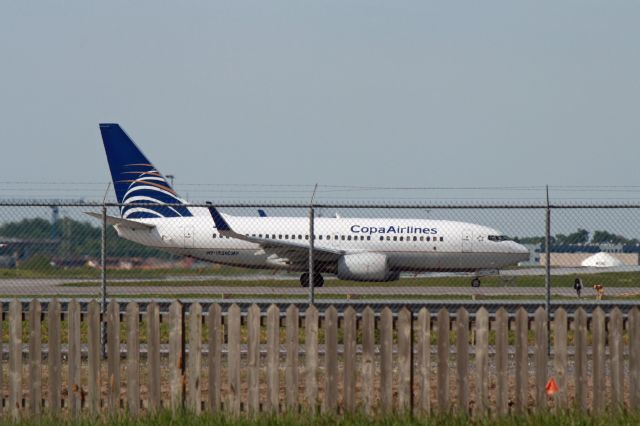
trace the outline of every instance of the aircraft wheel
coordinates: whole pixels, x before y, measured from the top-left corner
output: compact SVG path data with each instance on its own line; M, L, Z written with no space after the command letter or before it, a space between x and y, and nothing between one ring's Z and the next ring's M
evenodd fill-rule
M318 288L323 287L324 283L324 280L321 274L319 273L314 273L314 287Z
M302 287L308 287L309 285L309 274L307 273L303 273L300 278L300 282Z
M479 278L475 277L476 278L473 278L471 282L471 286L475 288L479 288L481 284L481 282Z

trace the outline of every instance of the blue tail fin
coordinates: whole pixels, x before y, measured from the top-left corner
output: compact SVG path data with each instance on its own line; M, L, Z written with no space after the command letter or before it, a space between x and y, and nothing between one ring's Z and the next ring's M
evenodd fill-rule
M179 197L164 177L145 156L118 124L107 123L99 125L110 169L117 200L121 205L121 217L130 219L141 218L178 217L193 216L188 207L182 206L186 202Z

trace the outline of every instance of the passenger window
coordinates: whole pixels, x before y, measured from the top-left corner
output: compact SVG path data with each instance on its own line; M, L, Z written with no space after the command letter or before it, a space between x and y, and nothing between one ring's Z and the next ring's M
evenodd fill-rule
M343 240L345 240L345 236L343 235L341 235L341 240L345 241Z
M422 236L420 236L420 241L424 241L424 237Z
M380 236L380 241L383 241L384 240L384 236Z
M351 238L351 235L349 235L348 237L347 235L347 240L349 240L350 242Z
M322 240L323 238L323 236L321 235L319 235L319 239Z
M430 236L427 236L426 239L427 242L431 241L430 240Z
M403 236L400 236L399 240L400 238L400 241L403 241Z
M360 239L361 241L365 239L365 237L364 236L360 236ZM370 237L369 238L370 240Z
M276 235L274 233L272 236L272 239L276 239Z
M309 240L309 235L305 235L305 239L308 240Z
M367 241L370 241L371 240L371 236L367 236Z
M388 236L386 237L387 241L390 241L392 239L390 238L392 237Z
M394 236L393 239L393 241L397 241L397 236Z
M413 241L417 241L417 236L414 236L413 239Z
M328 234L326 237L326 240L330 240L331 238L330 234L329 236Z
M440 239L441 242L445 239L441 236Z
M302 239L302 235L299 234L298 237L298 239L302 240L300 239Z
M212 236L212 238L216 238L217 236L218 235L214 233Z

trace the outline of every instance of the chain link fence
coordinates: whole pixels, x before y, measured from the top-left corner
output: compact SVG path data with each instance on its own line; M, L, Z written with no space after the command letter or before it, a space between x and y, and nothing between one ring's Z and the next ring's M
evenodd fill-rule
M372 301L379 302L456 300L461 301L545 301L548 283L550 301L603 299L632 301L640 298L640 231L640 205L603 204L593 205L452 204L440 205L269 204L161 205L168 212L182 212L181 218L135 219L146 205L102 203L1 203L0 208L0 292L3 298L19 297L187 299L306 301ZM549 235L545 235L549 211ZM548 237L550 249L547 257L546 242Z

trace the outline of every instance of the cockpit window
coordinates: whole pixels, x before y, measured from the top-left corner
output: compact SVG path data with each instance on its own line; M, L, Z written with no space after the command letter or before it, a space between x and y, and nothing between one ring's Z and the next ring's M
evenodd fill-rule
M488 235L488 239L491 241L495 241L497 242L504 241L508 241L509 239L507 236L503 235Z

